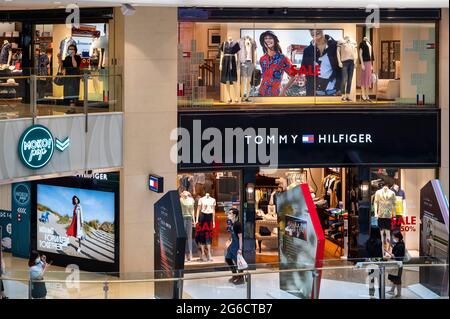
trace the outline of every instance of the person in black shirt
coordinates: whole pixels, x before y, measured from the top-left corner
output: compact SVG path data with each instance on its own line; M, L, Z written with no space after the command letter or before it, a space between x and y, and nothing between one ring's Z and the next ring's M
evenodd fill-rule
M366 244L367 257L372 260L376 260L381 261L383 257L383 251L381 239L381 233L379 228L373 225L370 230L370 236ZM371 278L369 285L369 294L372 299L374 296L375 291L374 284L374 278ZM376 271L374 269L369 271L369 277ZM381 300L381 288L379 288L379 296Z
M242 254L242 228L240 222L238 221L239 211L235 208L233 208L228 211L228 219L232 222L232 227L230 227L231 238L227 243L227 248L225 256L225 261L229 266L233 274L235 274L238 272L237 267L237 258L238 254ZM244 276L239 276L233 275L229 282L236 284L240 284L244 283Z
M394 244L392 248L392 252L391 256L398 261L403 261L406 251L405 244L403 240L403 236L399 230L395 230L392 234L393 242ZM395 288L397 288L397 293L394 297L401 297L401 285L402 267L399 267L397 275L389 274L388 278L393 284L393 285L390 291L387 292L390 294L395 294Z
M64 99L69 101L70 106L74 107L76 102L79 98L80 92L80 79L79 75L81 74L80 70L81 58L77 53L77 47L74 45L69 45L68 50L68 54L62 63L63 71L64 69L64 75L69 77L64 78Z

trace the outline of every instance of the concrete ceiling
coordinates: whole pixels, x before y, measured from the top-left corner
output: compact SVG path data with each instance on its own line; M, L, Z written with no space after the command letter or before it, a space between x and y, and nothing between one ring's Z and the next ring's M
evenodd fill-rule
M137 7L142 6L167 6L230 7L250 7L254 8L269 7L290 8L288 7L303 8L361 8L370 5L377 5L381 7L400 8L442 8L450 6L448 0L350 0L316 0L312 2L296 0L230 0L136 0L134 1L124 0L30 0L0 0L0 10L25 9L34 9L65 8L66 4L74 3L82 7L102 7L119 6L123 3L130 3Z

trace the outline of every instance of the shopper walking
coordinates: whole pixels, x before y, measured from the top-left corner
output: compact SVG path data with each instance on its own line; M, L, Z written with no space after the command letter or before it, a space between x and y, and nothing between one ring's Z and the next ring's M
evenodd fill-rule
M233 208L228 211L228 218L231 222L229 230L231 234L231 238L227 242L227 248L225 256L225 261L229 266L233 274L240 273L243 271L238 271L237 266L237 260L238 254L242 254L242 226L238 220L239 212L236 208ZM228 281L236 285L244 283L244 276L233 275Z
M403 261L405 256L406 251L405 244L403 240L403 236L399 230L395 230L392 234L392 239L393 243L391 256L398 261ZM404 267L399 267L398 271L396 275L392 274L388 274L388 278L392 283L393 285L391 289L388 293L393 295L397 298L401 297L401 287L402 283L401 279L402 275L402 268ZM395 289L397 289L397 293L395 294Z
M34 299L45 299L47 294L46 286L44 281L44 275L46 270L48 266L45 255L41 255L36 251L32 251L30 255L29 262L28 261L29 268L30 286L31 297Z
M372 226L370 230L370 236L366 244L367 256L370 261L382 261L383 257L383 252L381 238L381 234L380 229L376 226ZM374 298L375 290L374 283L375 279L373 275L376 270L372 269L369 272L369 277L371 277L369 284L369 294L371 298ZM380 281L379 284L379 297L381 300L381 294ZM381 277L378 279L381 280Z

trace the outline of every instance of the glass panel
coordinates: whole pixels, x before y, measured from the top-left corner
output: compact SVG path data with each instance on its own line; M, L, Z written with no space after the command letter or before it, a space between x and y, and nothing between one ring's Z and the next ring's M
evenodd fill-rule
M380 27L371 29L362 24L346 23L292 23L250 22L211 23L199 22L179 22L179 33L178 97L180 107L212 106L245 108L274 106L291 107L316 104L323 105L349 106L362 103L380 106L394 104L435 105L435 64L436 52L435 25L423 23L410 24L400 23L394 24L382 23Z
M209 265L213 264L220 265L224 265L224 255L226 247L226 243L230 236L228 232L227 213L231 208L236 208L240 211L241 203L240 196L241 192L241 188L240 184L241 178L239 171L223 171L221 172L209 172L187 173L178 174L178 189L180 196L185 219L185 226L191 236L187 239L186 257L188 262L187 266L197 267L201 265L205 266L206 261ZM204 209L208 209L208 211L201 211ZM192 258L189 252L192 251Z

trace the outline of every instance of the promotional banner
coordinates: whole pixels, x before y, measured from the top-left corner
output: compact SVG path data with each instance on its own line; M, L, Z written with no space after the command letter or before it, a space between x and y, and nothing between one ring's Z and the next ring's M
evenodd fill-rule
M169 191L160 199L154 205L154 227L155 231L154 250L154 260L155 278L171 278L183 276L186 235L178 192L176 191ZM155 282L155 297L162 299L181 298L181 290L177 282L166 281L168 282Z
M302 184L284 192L278 194L276 199L280 233L279 240L280 269L292 269L321 267L323 259L325 239L318 215L307 184ZM310 299L314 297L314 285L312 271L305 271L303 272L284 272L280 273L280 289L284 290L302 299ZM318 275L318 289L320 289L321 272L319 270Z
M5 252L11 252L12 250L12 216L11 211L5 210L0 209L0 226L2 229L1 245L1 249Z
M388 167L396 166L409 167L437 167L440 162L440 110L421 110L388 112L381 110L359 111L330 110L286 111L243 111L179 113L178 148L179 169L203 168L256 167L264 166L281 167L353 166L365 166Z
M71 264L75 264L82 270L98 272L118 273L120 256L120 199L119 182L93 178L84 178L73 176L60 178L40 180L32 182L31 187L32 193L31 210L33 214L31 221L31 247L46 255L48 260L59 266L64 267Z
M338 63L337 54L338 42L343 40L343 30L325 30L313 29L241 29L241 38L251 40L256 47L256 69L261 71L261 80L258 86L253 87L250 96L260 96L264 97L273 96L331 96L340 95L340 86L341 70ZM322 55L317 54L318 50L314 43L322 42L327 46ZM275 50L275 55L271 58L268 53L268 49ZM356 52L356 43L353 44ZM245 51L241 48L240 54Z
M115 194L111 192L100 191L88 189L37 184L37 247L39 251L48 252L110 263L114 263L115 259L114 249L115 245Z
M31 208L31 190L30 183L26 182L18 183L12 184L12 228L14 231L12 234L12 254L17 257L28 258L30 250L30 230Z
M449 206L441 185L439 180L432 180L423 187L420 192L420 216L421 220L420 239L420 257L428 257L442 264L448 264L449 256ZM449 282L448 273L448 267L420 267L420 283L440 296L448 296L448 286Z

